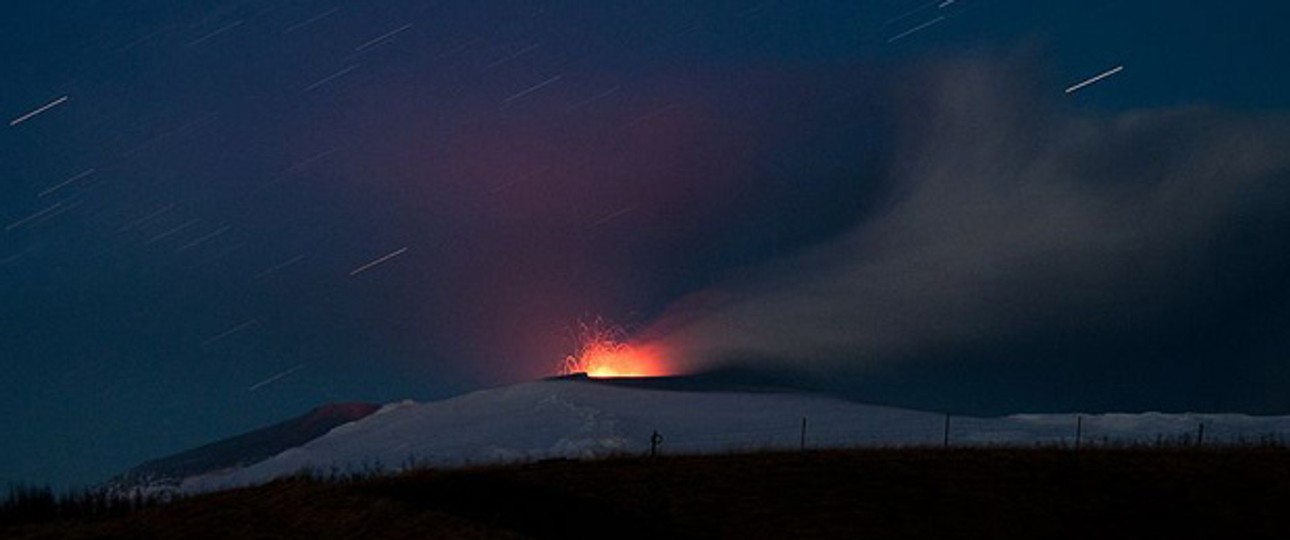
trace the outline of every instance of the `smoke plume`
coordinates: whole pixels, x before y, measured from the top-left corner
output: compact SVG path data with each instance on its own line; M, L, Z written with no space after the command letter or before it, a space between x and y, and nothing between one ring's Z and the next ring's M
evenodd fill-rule
M726 286L696 294L673 305L643 337L664 344L673 357L693 371L731 363L808 370L862 369L950 351L1059 336L1091 340L1127 329L1146 332L1177 323L1177 313L1197 309L1197 317L1220 316L1203 310L1224 305L1223 298L1260 293L1274 274L1286 268L1286 248L1290 243L1290 131L1286 116L1241 114L1196 106L1109 114L1076 110L1059 84L1036 85L1031 62L962 59L928 68L902 85L907 92L892 105L899 112L897 152L890 161L886 204L841 236L770 265L734 275Z

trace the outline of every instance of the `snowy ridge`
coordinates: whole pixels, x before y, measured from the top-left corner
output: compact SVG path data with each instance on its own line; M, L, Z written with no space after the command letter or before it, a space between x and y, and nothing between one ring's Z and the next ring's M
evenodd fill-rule
M361 420L336 427L323 436L259 462L233 470L186 478L180 485L181 491L193 492L259 483L306 469L347 469L378 464L388 470L407 464L453 466L561 457L579 458L647 452L655 429L665 438L660 450L669 453L704 453L799 447L802 417L808 419L806 442L809 447L940 445L946 417L942 414L861 404L818 395L799 393L687 392L625 388L579 381L545 380L480 391L437 402L389 404ZM1203 421L1208 441L1250 440L1290 433L1290 417L1260 417L1232 414L1178 414L1146 413L1083 415L1084 441L1145 442L1192 435ZM951 421L951 441L958 445L1065 443L1074 439L1075 414L1022 414L996 418L955 417Z

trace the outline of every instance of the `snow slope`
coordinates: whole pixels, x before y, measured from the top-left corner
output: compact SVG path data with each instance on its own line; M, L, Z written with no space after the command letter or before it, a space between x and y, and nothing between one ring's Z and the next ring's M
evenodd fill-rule
M419 465L452 466L564 457L587 457L648 452L651 434L656 430L665 438L660 451L671 453L697 453L798 447L802 417L807 419L807 447L940 445L946 416L941 414L867 405L806 393L730 392L684 392L630 388L572 380L545 380L480 391L441 401L425 403L406 402L391 404L360 420L340 426L310 442L249 466L185 479L179 489L192 492L257 483L305 469L349 470L378 464L389 470L413 462ZM1204 421L1207 441L1255 440L1290 432L1290 417L1145 413L1083 415L1083 437L1085 441L1150 442L1158 438L1191 435ZM1037 415L951 419L952 444L1022 444L1071 442L1075 432L1075 414Z

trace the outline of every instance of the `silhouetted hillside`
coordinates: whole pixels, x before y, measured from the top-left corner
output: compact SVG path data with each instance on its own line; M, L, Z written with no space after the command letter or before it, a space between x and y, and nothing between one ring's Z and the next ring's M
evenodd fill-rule
M1283 505L1290 500L1290 453L1280 448L1233 448L1219 449L1135 449L950 449L821 451L580 461L560 460L513 466L450 471L422 471L365 480L322 480L299 476L256 487L201 495L116 518L0 529L0 536L16 538L430 538L869 538L1290 538Z

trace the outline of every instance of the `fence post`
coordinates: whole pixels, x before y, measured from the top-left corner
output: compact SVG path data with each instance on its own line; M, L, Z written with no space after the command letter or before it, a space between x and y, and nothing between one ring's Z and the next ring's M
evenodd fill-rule
M949 446L950 423L951 415L946 412L944 424L943 441L943 448L948 448Z
M800 450L803 451L805 450L806 435L807 423L807 417L802 417L801 421L800 438Z
M1074 447L1077 452L1080 448L1082 433L1082 415L1077 415L1077 420L1075 436L1075 443Z

